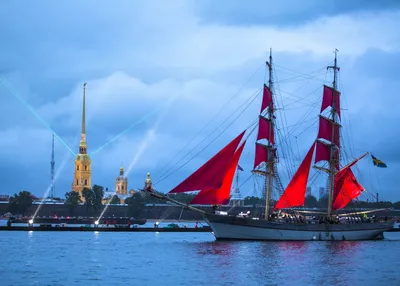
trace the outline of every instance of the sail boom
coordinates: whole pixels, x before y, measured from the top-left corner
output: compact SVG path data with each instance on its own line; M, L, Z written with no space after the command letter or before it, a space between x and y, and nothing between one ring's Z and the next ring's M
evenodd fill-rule
M331 172L330 171L329 169L322 167L316 166L314 166L312 167L318 170L323 171L327 173Z

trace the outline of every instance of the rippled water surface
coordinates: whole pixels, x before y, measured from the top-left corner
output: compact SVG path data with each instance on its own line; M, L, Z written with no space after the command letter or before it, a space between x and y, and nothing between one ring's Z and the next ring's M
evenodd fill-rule
M372 285L400 285L400 233L387 233L385 241L352 242L216 242L211 233L146 233L44 232L0 232L1 258L0 270L1 276L0 285L211 285Z

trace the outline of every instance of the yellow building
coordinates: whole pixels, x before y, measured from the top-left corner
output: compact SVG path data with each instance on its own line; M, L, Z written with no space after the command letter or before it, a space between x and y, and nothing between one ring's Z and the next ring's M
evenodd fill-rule
M119 175L116 179L116 185L115 190L117 194L123 195L127 195L128 193L128 180L124 175L124 168L122 167L121 166Z
M82 127L81 138L79 146L79 152L76 157L75 161L74 172L74 178L72 184L72 191L80 193L82 200L84 200L82 193L83 188L91 188L91 162L90 157L87 153L86 131L85 128L85 99L86 83L84 83L83 88L83 95L82 118Z

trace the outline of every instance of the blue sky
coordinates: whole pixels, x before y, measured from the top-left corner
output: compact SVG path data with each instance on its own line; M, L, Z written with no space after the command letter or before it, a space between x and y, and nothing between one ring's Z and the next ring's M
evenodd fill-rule
M292 172L304 156L317 132L316 121L323 83L330 83L332 75L322 69L333 61L333 49L339 49L340 86L343 96L343 144L350 159L368 150L388 164L388 169L372 168L370 157L361 161L358 168L360 182L371 192L379 192L382 199L399 200L396 176L399 165L397 122L400 118L396 111L399 104L397 70L400 63L400 35L398 31L400 12L398 1L383 1L378 5L370 1L225 1L119 1L115 3L100 1L37 2L11 1L0 6L0 75L8 84L0 84L0 150L2 182L0 193L9 194L25 189L42 196L50 183L51 131L38 120L38 115L77 153L80 130L82 83L87 80L87 133L89 154L125 130L123 135L93 155L93 182L112 189L121 163L129 170L129 185L133 188L142 187L147 171L157 181L165 167L184 146L217 114L215 118L171 164L173 174L156 186L158 190L167 191L176 185L253 121L259 112L260 97L213 143L182 169L176 168L213 140L208 135L248 99L264 83L264 63L272 46L275 61L277 98L282 112L277 114L285 125L295 125L304 114L311 111L308 121L296 127L290 135L293 158L282 158L282 179L286 186L289 174L283 166L289 161ZM71 189L73 171L73 156L60 142L56 142L56 194L62 196ZM249 176L252 163L253 141L249 140L241 162L246 171L241 175L243 181ZM33 115L10 90L10 86L28 102L37 115ZM241 190L246 195L256 194L251 178ZM175 162L204 139L202 143L184 160L175 166ZM315 182L314 188L325 185L323 177ZM313 78L299 80L299 72ZM282 134L289 130L280 125ZM240 90L230 103L225 104Z

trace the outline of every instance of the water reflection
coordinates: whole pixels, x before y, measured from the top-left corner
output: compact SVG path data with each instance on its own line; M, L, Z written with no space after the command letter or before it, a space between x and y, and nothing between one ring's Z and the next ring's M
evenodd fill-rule
M349 282L346 273L352 272L352 269L359 267L360 261L359 255L362 251L362 249L366 242L361 242L341 241L339 242L322 242L314 252L313 259L318 267L318 273L315 273L317 283L324 283L327 279L336 285L345 285Z
M235 245L234 245L230 242L216 241L214 242L207 242L196 244L196 251L198 255L221 255L223 256L230 255L232 250L235 249Z
M27 281L36 281L38 285L64 285L83 284L108 285L247 285L396 285L397 271L400 267L398 256L400 249L400 241L358 242L243 242L215 241L211 234L204 233L129 233L59 232L16 232L4 232L0 237L0 245L9 246L1 248L5 263L2 264L3 285L25 285ZM122 240L132 242L133 247L120 248Z

